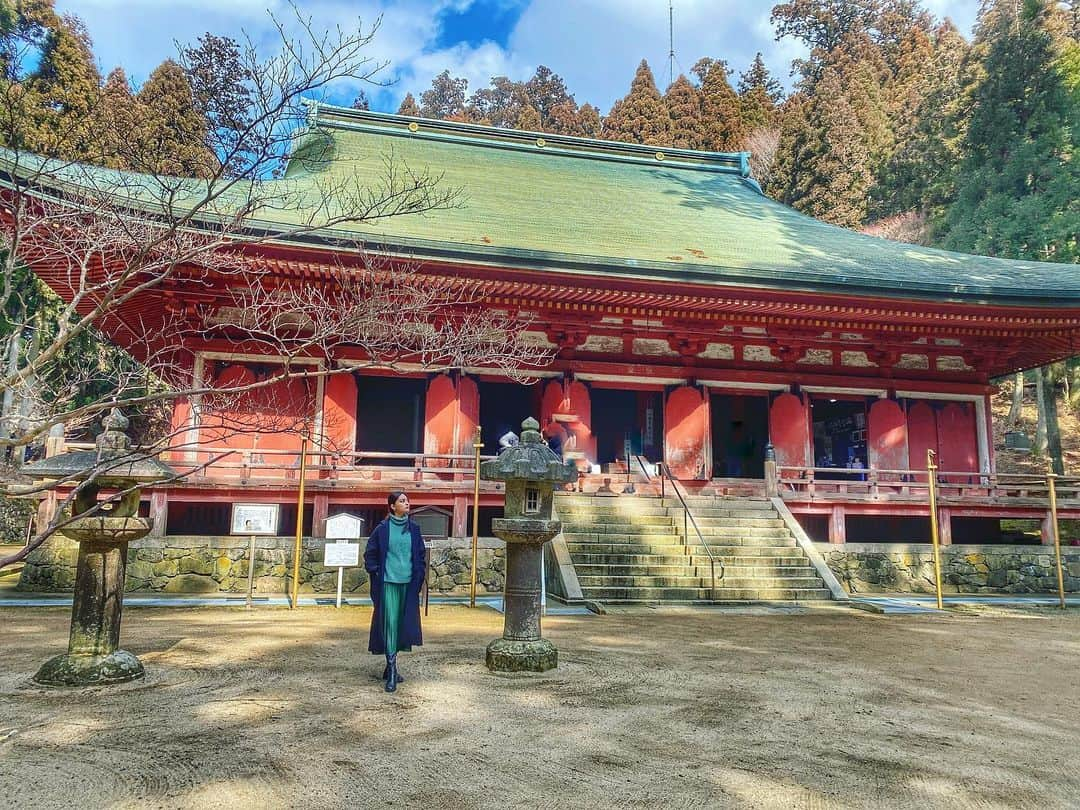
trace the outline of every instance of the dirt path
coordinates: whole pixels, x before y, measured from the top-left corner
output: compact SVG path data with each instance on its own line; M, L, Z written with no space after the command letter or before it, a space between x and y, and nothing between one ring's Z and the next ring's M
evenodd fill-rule
M131 610L125 616L125 646L141 656L150 674L142 684L70 693L29 688L25 677L67 642L65 610L0 609L4 654L0 662L0 807L200 808L357 807L388 803L425 808L597 807L1075 807L1080 800L1080 613L883 617L853 612L751 615L670 610L603 616L548 617L545 633L561 648L561 668L549 674L514 679L488 674L482 665L483 646L501 630L501 617L487 609L433 608L424 649L402 659L407 681L393 697L381 692L378 660L364 652L369 610Z

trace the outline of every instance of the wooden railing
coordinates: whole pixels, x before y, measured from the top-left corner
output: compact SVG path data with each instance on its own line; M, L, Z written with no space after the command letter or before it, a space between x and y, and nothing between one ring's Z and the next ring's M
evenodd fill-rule
M412 477L418 480L427 475L473 477L475 465L474 454L408 453L360 450L347 452L307 450L307 479L343 479L354 480L371 479L376 472L387 477ZM192 448L174 448L159 454L160 459L187 479L217 478L297 481L299 475L300 453L298 449L238 449L200 445ZM67 450L93 449L94 444L70 442L65 446ZM481 456L482 461L496 456Z
M776 484L779 495L786 500L803 501L894 502L926 503L929 497L928 474L926 470L859 469L776 466ZM1045 505L1049 495L1048 479L1042 475L937 471L938 501L950 503L1032 506ZM1063 477L1056 478L1057 499L1062 506L1080 509L1080 477Z

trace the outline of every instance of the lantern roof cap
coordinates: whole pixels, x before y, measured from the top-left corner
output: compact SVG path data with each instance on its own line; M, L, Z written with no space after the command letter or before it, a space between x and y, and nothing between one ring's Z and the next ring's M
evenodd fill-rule
M577 468L570 462L563 462L544 442L539 429L539 423L530 416L522 422L522 429L519 443L503 450L497 458L482 463L480 469L481 478L485 480L523 480L536 483L562 484L577 481Z

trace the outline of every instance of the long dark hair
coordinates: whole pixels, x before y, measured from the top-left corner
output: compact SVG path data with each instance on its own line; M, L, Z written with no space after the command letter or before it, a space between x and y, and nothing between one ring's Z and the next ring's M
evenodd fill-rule
M393 511L392 507L394 504L401 496L407 494L403 491L399 490L394 490L389 493L387 497L388 510L392 515Z

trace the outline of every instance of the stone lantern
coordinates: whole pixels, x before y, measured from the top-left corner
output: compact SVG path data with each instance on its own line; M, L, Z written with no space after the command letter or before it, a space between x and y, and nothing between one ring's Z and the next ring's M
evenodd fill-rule
M144 676L143 665L134 654L118 648L128 544L149 534L152 521L138 516L140 493L136 485L163 481L175 475L170 467L154 459L132 459L127 429L128 421L115 407L103 420L104 432L98 437L95 450L63 454L24 466L22 471L33 478L76 483L86 482L73 500L72 519L60 532L79 543L75 580L68 652L46 661L32 679L39 684L51 686L79 686L125 682ZM105 488L126 492L112 507L81 518L97 505L99 492Z
M483 463L480 469L481 479L505 481L504 517L492 521L494 533L506 542L506 568L504 598L504 632L502 638L493 641L487 646L486 661L489 670L502 672L544 671L557 667L557 650L551 642L541 637L540 619L541 599L541 561L544 545L561 530L560 521L552 519L554 486L577 481L577 471L573 463L565 463L543 442L537 421L529 417L523 422L519 444L503 450L497 458Z

